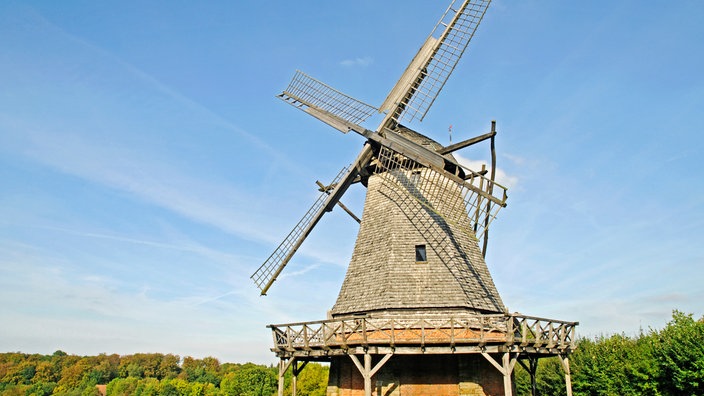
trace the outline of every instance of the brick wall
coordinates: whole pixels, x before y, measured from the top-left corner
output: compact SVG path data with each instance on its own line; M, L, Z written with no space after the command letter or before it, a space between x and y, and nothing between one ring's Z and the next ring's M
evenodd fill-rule
M372 377L373 395L380 396L504 396L502 375L481 355L395 355ZM327 396L364 396L364 384L362 376L348 355L335 358L331 366ZM374 358L373 365L377 363L380 358Z

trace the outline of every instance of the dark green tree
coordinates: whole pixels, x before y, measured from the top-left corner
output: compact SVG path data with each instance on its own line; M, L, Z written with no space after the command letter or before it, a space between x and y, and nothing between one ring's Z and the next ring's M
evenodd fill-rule
M686 314L674 310L672 320L659 332L654 353L660 369L660 382L663 393L670 395L704 395L704 317L695 322L691 314Z

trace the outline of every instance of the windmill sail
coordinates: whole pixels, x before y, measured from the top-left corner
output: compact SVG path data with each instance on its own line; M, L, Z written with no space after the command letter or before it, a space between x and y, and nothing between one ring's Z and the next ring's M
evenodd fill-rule
M336 186L332 192L323 191L311 207L278 247L269 257L250 277L261 291L262 296L266 293L283 269L324 214L332 210L343 194L352 183L362 168L366 167L371 158L371 149L370 145L366 145L353 165L348 168L343 168L331 183Z
M360 124L378 110L374 107L351 97L315 79L300 71L296 71L294 76L289 85L279 97L292 105L301 109L318 118L321 112L332 115L348 123L356 124ZM333 126L345 133L350 130ZM324 122L329 123L329 122L322 118Z
M427 147L403 136L399 123L416 119L422 120L457 64L483 17L491 0L453 0L380 109L355 99L297 70L288 87L279 95L281 99L345 133L354 131L369 140L351 169L340 173L334 182L336 188L328 195L325 191L274 252L251 277L264 295L325 212L330 211L364 168L373 163L377 172L391 173L395 172L412 173L421 167L422 180L432 187L434 183L448 184L461 192L460 199L456 204L471 212L474 222L465 226L469 233L482 234L482 228L486 229L500 207L505 206L506 196L505 189L471 171L469 181L464 180L462 168L451 155L438 152L442 147ZM359 125L377 111L388 113L377 130L373 131ZM448 213L455 213L453 208L449 211L442 208L427 207L445 218L448 223L457 222ZM496 196L499 191L504 193L502 197ZM479 223L480 217L486 221ZM412 196L421 200L421 196Z
M489 5L491 0L465 0L455 9L456 0L452 2L396 85L380 108L382 112L389 112L387 117L399 123L411 121L415 119L422 121L427 112L452 72L470 42Z

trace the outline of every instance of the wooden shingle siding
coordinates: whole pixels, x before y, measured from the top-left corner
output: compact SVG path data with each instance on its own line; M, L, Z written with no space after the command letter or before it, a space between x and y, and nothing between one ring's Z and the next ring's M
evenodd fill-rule
M466 227L448 224L445 220L410 195L399 190L399 185L388 182L389 178L411 177L406 174L380 174L369 177L363 217L352 258L337 301L332 310L333 317L361 313L402 310L404 316L415 310L421 317L434 310L466 310L470 312L502 313L505 309L474 236L466 232ZM418 263L415 258L416 245L426 245L427 261ZM456 215L470 221L462 205L453 210L462 211ZM439 207L447 202L429 202L433 206ZM437 186L437 188L453 188L449 186ZM422 190L415 195L424 195Z

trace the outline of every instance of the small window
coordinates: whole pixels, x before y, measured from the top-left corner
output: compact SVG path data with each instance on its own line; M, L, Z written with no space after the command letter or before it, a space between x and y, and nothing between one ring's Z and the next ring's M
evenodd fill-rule
M415 254L416 262L426 262L427 260L426 247L425 245L416 245L415 248Z
M421 175L421 171L419 170L414 170L416 171L412 171L410 181L412 184L417 185L419 184Z

